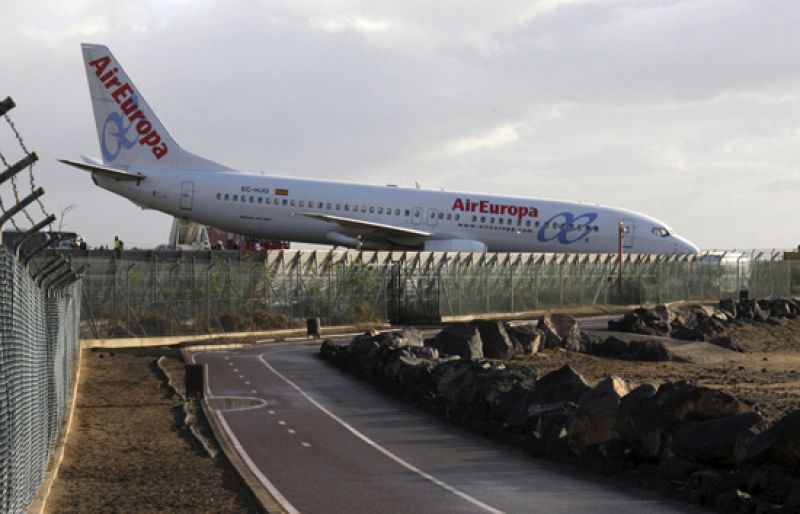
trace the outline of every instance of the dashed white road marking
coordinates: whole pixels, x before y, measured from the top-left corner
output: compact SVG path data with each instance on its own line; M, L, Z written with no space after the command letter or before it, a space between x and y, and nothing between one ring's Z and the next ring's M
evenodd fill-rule
M500 510L491 506L468 494L452 486L440 479L418 468L377 443L359 431L354 427L333 413L303 390L295 383L276 370L273 366L266 361L264 357L270 354L265 353L259 356L259 360L274 374L294 389L318 409L362 441L396 463L414 473L477 507L493 514L505 514Z
M239 370L237 370L239 369L234 367L233 370L233 372L237 372L237 374Z
M296 431L295 430L290 428L291 429L287 429L287 432L292 435L296 434Z
M244 375L242 374L237 375L240 377L238 378L244 378Z
M286 425L286 422L282 420L279 420L278 423L279 425L284 426Z
M224 360L230 360L229 356L224 356Z
M268 410L268 414L273 415L275 414L275 411L273 410Z
M235 364L231 361L230 361L227 363L231 366L232 366Z
M244 384L246 385L250 385L252 384L248 381L244 381Z
M311 444L307 442L301 442L301 444L303 447L310 448L311 446Z
M253 389L252 389L249 391L253 394L257 394L258 392L257 390ZM265 403L266 405L266 402Z

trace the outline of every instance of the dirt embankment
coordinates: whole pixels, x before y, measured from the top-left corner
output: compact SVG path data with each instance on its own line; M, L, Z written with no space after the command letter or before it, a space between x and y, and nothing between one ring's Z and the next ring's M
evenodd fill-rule
M729 326L728 333L744 350L741 358L726 364L708 365L677 362L634 362L598 357L561 350L544 352L520 359L535 365L542 375L568 363L593 383L611 374L617 375L634 384L650 383L657 386L663 382L685 379L692 380L697 384L721 389L746 403L757 407L771 424L787 413L800 408L798 401L800 394L800 319Z
M63 461L47 505L47 512L261 512L260 507L221 452L215 459L208 458L202 448L182 426L183 413L181 401L164 387L154 364L156 357L152 352L100 352L84 351L75 414Z

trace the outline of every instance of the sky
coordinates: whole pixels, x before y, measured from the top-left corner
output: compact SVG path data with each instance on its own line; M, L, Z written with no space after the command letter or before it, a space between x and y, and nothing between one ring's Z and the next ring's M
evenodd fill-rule
M174 138L187 150L239 170L279 175L410 186L572 200L628 208L660 219L701 248L790 248L800 244L800 32L800 3L793 0L507 0L502 2L381 0L271 1L246 0L76 1L0 0L4 21L0 37L0 98L13 97L18 106L9 113L26 146L41 156L32 180L45 188L44 208L62 217L61 228L81 233L91 245L111 244L116 234L130 247L151 247L167 241L172 218L162 213L142 210L127 200L94 186L88 174L55 162L57 158L100 155L79 43L107 44ZM7 124L0 119L0 151L10 162L22 156ZM30 192L30 177L24 173L17 182L20 193ZM0 196L7 206L15 193L4 183ZM34 222L44 217L38 206L28 210ZM15 218L20 226L31 225L22 215Z

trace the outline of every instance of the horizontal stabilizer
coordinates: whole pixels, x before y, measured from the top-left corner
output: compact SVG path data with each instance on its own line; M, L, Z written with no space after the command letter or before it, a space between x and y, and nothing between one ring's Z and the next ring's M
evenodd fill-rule
M59 162L93 173L97 173L101 175L119 180L125 180L140 181L146 178L145 175L138 173L132 173L128 171L115 168L103 165L79 162L63 159L59 159Z
M401 227L385 224L331 215L314 213L297 213L307 217L336 223L343 227L361 229L368 229L372 232L382 233L387 235L402 236L410 236L427 238L432 236L433 234L429 232Z

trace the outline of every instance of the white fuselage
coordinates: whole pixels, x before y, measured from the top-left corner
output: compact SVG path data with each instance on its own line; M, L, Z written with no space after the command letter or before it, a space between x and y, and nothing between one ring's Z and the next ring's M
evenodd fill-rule
M347 246L359 245L371 249L412 249L474 251L469 242L482 242L486 250L500 252L617 252L620 221L625 225L624 251L636 253L673 253L696 252L698 248L674 233L663 223L651 217L627 210L565 201L371 185L248 174L244 173L149 168L140 170L146 177L141 182L122 181L94 174L94 180L100 186L125 197L142 206L229 231L267 239ZM397 234L315 218L314 215L325 215L426 232L432 235L425 237Z

